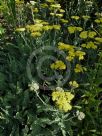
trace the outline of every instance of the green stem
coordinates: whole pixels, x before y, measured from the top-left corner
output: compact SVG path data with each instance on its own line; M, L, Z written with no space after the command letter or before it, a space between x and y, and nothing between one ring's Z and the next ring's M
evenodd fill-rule
M37 91L36 90L36 94L40 101L45 105L47 105L42 99L39 95Z

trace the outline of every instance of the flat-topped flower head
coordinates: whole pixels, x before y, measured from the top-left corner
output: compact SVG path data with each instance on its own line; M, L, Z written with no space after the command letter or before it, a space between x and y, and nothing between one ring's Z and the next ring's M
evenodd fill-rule
M86 21L90 19L90 16L84 15L81 17Z
M18 32L24 32L26 29L22 27L19 27L18 29L17 27L15 31Z
M80 38L84 39L91 38L92 39L93 38L98 34L94 31L82 31L79 36L80 36Z
M78 60L83 60L85 55L86 55L86 53L82 51L79 50L75 52L75 55L80 59Z
M70 81L69 84L73 89L74 87L74 89L79 87L79 84L75 81Z
M79 31L79 32L83 30L81 27L71 26L68 27L68 31L71 35L72 34L76 32Z
M76 114L78 118L79 121L80 119L80 121L84 119L85 118L85 114L82 112L79 111L79 109L76 113Z
M95 40L100 43L102 43L102 38L100 37L96 37Z
M51 69L61 70L65 70L66 68L66 66L63 61L59 60L58 60L54 63L52 63L50 67L51 67Z
M53 91L52 94L52 99L55 103L56 105L59 109L60 110L66 112L70 111L72 109L72 105L70 104L72 99L74 98L74 95L72 93L68 92L65 92L63 89L62 91L56 90L57 91Z
M37 83L34 81L32 81L30 85L29 83L28 86L31 91L35 91L39 90L39 86L38 83Z
M72 19L79 20L81 18L78 16L71 16Z
M87 69L81 65L80 64L76 64L76 67L74 69L75 73L79 73L81 72L84 73L82 72L87 71Z

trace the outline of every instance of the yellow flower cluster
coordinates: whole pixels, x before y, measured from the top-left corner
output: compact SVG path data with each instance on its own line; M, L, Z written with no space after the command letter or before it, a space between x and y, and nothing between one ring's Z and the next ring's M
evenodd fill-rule
M24 2L24 0L15 0L16 4L23 4Z
M74 46L72 45L67 44L60 42L58 44L58 49L61 50L66 50L66 51L70 50L70 51L74 49Z
M76 31L80 31L79 32L83 30L81 27L71 26L69 26L68 29L69 33L72 34L76 32Z
M30 34L32 35L30 36L34 37L38 37L42 35L40 32L34 32Z
M83 72L88 70L84 67L81 66L83 65L77 64L76 63L76 67L74 69L75 72L78 73Z
M53 29L58 30L60 30L61 26L59 25L52 25Z
M83 44L80 46L88 49L91 48L93 49L97 49L97 47L94 43L94 42L91 41L86 44Z
M75 46L67 44L60 42L58 44L58 48L59 50L63 50L68 51L68 56L65 58L69 61L71 61L76 57L80 58L79 59L79 60L83 60L85 55L86 55L86 53L82 51L79 50L75 51L74 47L75 49Z
M102 43L102 38L98 37L96 37L95 40L100 43Z
M69 84L72 88L78 88L79 86L79 84L75 81L70 81Z
M98 34L96 32L92 31L82 31L79 36L81 37L79 38L85 39L89 38L93 38Z
M27 24L26 29L32 33L34 32L41 31L42 31L43 25L41 23L37 23L37 24L32 25L28 25Z
M100 18L95 20L95 22L99 24L102 23L102 17Z
M83 15L82 17L85 21L86 20L90 19L90 16Z
M71 16L72 19L79 20L80 17L78 16Z
M79 56L79 60L83 60L85 55L86 55L86 53L82 51L78 50L80 51L76 51L75 54L78 58Z
M38 8L34 8L33 11L34 13L38 13L39 9L38 11Z
M61 111L67 112L71 110L72 108L71 104L70 104L72 99L74 98L74 95L69 92L64 92L64 90L62 91L56 91L56 90L52 92L52 100L56 102L55 103Z
M64 64L65 63L60 60L58 60L54 63L52 63L50 67L52 68L50 69L52 69L65 70L66 69L66 65Z
M60 19L61 22L64 23L68 23L69 21L64 19Z
M46 2L52 3L56 2L53 0L46 0Z
M75 57L75 50L73 50L75 49L71 50L68 52L68 56L65 58L69 61L72 61Z
M63 17L63 14L60 14L51 12L50 15L53 16L59 17Z
M63 17L63 12L64 14L65 10L61 9L61 5L59 4L54 3L56 4L51 4L50 7L51 12L50 13L51 16L59 17Z
M61 5L59 4L51 4L51 6L50 4L51 8L56 9L60 9L61 7Z
M52 30L54 28L50 25L45 25L47 26L43 26L43 30L45 31Z
M31 25L27 25L26 27L27 31L29 31L30 32L32 37L37 37L41 36L41 33L43 26L41 23L36 23L38 24Z
M86 55L86 53L82 51L78 50L80 51L76 51L72 50L74 51L69 51L69 53L67 57L65 58L69 61L71 61L76 57L78 57L79 60L83 60L85 55Z
M22 27L19 27L18 29L17 27L15 31L18 32L24 32L26 29Z
M71 16L71 18L75 20L80 20L78 19L83 18L86 22L89 18L90 20L90 16L84 15L82 17L76 16Z
M40 8L47 8L48 6L48 4L44 3L39 5L42 7Z

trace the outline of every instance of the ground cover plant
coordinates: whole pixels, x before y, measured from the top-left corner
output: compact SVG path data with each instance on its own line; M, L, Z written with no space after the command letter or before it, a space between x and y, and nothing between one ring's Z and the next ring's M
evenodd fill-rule
M0 0L0 136L102 136L102 12L101 1L97 1L93 0L89 1L83 0L63 0L65 1L57 0L37 0L33 1L13 0Z

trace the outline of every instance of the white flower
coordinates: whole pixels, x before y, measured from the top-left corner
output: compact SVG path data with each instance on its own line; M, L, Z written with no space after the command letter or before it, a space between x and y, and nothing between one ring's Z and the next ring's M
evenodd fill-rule
M34 81L32 81L32 83L28 85L31 91L35 91L39 90L39 86L38 83L37 83Z
M83 120L85 118L85 114L82 112L79 111L79 109L76 113L76 114L78 118L78 120Z
M56 87L56 90L59 91L64 91L63 88L59 87Z
M34 1L30 1L31 5L35 5L37 3Z

